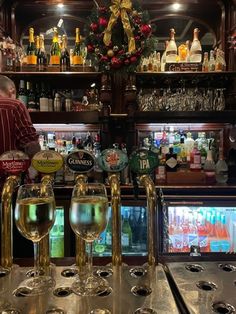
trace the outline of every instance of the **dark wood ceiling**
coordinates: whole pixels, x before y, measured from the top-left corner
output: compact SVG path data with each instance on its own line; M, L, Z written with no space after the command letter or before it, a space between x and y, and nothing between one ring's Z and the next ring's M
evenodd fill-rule
M177 0L181 5L179 11L174 11L172 5L176 0L140 0L143 10L148 10L152 22L157 25L156 36L164 39L169 37L169 29L174 26L180 41L184 39L183 34L190 39L192 36L193 27L200 25L201 31L201 38L211 32L219 41L224 31L224 23L222 24L224 17L224 9L231 3L236 2L236 0ZM15 30L12 21L7 24L12 28L11 32L18 42L30 25L34 24L37 33L44 32L49 28L56 25L60 17L63 17L65 27L74 31L74 27L80 27L82 30L84 25L87 21L92 9L96 5L102 6L105 2L101 0L14 0L0 0L0 5L6 6L11 13L14 12L15 18ZM58 9L56 4L64 2L63 10Z

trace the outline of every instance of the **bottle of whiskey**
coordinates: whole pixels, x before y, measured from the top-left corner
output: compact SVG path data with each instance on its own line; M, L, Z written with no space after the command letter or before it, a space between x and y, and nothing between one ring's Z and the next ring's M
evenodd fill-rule
M61 51L58 39L58 32L56 27L53 28L54 36L53 34L53 39L51 47L50 56L50 65L55 65L59 66L60 65L60 61Z
M36 65L37 63L36 49L34 37L34 30L35 29L31 28L29 30L29 43L27 47L27 65Z
M168 45L166 49L166 63L176 63L177 61L177 46L175 40L175 31L172 27L170 30L170 39Z
M83 58L81 52L80 29L78 28L76 28L76 35L75 44L73 52L73 56L72 61L73 59L73 65L82 65L83 63Z
M215 64L214 51L212 50L211 49L210 54L208 66L210 72L215 71Z
M202 49L201 44L198 38L199 33L199 29L197 28L195 28L193 34L193 39L192 44L190 50L190 62L196 62L200 63L202 60Z

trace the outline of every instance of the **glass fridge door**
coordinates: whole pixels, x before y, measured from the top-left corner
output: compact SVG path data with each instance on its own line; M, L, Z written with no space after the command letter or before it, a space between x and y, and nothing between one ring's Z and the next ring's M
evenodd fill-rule
M217 201L210 203L204 202L202 206L190 205L173 205L167 202L164 206L167 206L164 210L166 217L166 222L163 231L163 253L189 253L191 245L199 245L201 253L220 252L236 252L236 203L232 205L226 203L225 205L221 204Z
M132 255L139 256L143 256L147 255L147 215L145 206L135 205L121 205L121 216L122 220L121 229L121 234L122 254L132 256ZM111 207L109 210L109 220L105 231L101 234L99 239L95 241L94 246L94 256L111 256L112 252L112 228L111 211Z

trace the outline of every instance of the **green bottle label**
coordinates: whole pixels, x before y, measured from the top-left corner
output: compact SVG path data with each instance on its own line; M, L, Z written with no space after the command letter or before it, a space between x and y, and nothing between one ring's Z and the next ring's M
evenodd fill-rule
M148 174L152 172L158 165L158 155L155 153L151 151L143 149L141 149L136 151L131 154L129 162L131 171L138 174Z

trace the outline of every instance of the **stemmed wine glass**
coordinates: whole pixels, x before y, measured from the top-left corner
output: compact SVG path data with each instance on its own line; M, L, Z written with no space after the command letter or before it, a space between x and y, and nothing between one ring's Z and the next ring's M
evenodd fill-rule
M24 237L32 241L34 246L34 276L23 281L19 286L24 287L25 295L36 295L45 293L55 285L55 283L51 276L41 275L38 263L39 259L39 241L48 234L54 223L55 217L55 199L53 189L51 185L39 184L27 184L21 186L18 191L15 210L15 220L17 228Z
M69 217L71 227L75 234L85 240L89 248L88 253L88 273L84 275L79 274L72 286L72 291L78 295L89 296L96 295L108 289L108 284L106 280L97 276L94 276L92 268L92 255L93 241L98 238L101 233L105 230L108 220L108 200L105 185L98 183L87 183L83 189L76 185L73 190L72 195Z

